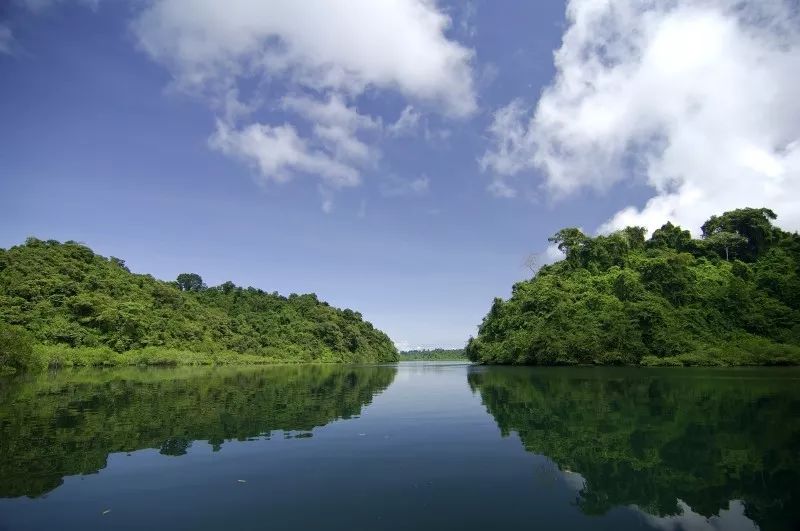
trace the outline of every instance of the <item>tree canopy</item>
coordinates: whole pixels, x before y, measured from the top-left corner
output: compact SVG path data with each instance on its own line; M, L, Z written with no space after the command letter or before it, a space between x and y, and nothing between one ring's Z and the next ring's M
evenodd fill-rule
M228 282L216 287L206 287L200 275L193 273L180 274L176 282L165 282L148 275L130 273L121 259L101 257L84 245L74 242L44 241L29 237L24 245L0 250L0 325L0 362L7 367L25 368L26 361L18 356L12 360L10 345L26 357L28 343L59 348L104 349L111 354L143 349L176 349L224 356L227 352L252 355L278 360L299 361L395 361L398 353L389 338L354 310L333 308L313 294L283 296L251 287L240 287Z
M533 278L514 285L510 300L495 299L475 338L470 338L466 351L470 360L488 363L527 364L597 364L708 365L800 364L800 236L773 227L774 212L766 208L744 208L711 217L702 227L702 239L693 239L688 231L668 222L646 239L643 227L630 227L614 233L592 237L575 228L562 229L549 239L566 255L564 260L541 268Z

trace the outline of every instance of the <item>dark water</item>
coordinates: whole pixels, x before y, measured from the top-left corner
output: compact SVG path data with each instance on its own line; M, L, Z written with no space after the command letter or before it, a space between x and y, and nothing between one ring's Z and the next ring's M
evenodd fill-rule
M794 369L702 370L490 368L451 363L408 362L395 366L325 366L68 372L0 383L0 529L428 529L555 529L774 530L797 529L800 522L800 371Z

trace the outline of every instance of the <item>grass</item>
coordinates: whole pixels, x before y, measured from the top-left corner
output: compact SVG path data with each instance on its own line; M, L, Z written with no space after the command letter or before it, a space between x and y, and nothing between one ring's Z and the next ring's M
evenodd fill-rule
M800 346L790 344L778 343L754 336L741 336L727 341L721 346L702 345L690 352L668 357L644 356L639 364L646 366L717 366L721 367L740 366L767 366L800 365Z
M69 347L45 345L35 345L28 364L28 370L40 370L79 367L114 367L137 366L171 366L249 365L286 363L301 362L298 360L243 354L231 351L201 352L177 349L151 347L119 353L105 347Z

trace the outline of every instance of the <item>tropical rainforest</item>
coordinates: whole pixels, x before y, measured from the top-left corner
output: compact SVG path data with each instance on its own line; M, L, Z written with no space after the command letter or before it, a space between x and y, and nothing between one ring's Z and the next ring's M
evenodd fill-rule
M795 413L800 407L794 378L777 379L762 370L734 369L697 369L689 373L658 369L645 372L628 368L522 368L473 366L468 376L470 386L477 391L505 437L516 431L526 450L549 457L567 474L580 474L583 481L577 504L585 514L604 514L619 506L635 505L650 514L660 516L680 514L678 503L685 502L696 512L709 517L728 507L730 500L743 500L746 514L764 531L793 529L800 519L800 458L796 450L800 439L800 417Z
M775 365L800 363L800 236L774 227L775 213L767 208L741 208L712 217L702 225L702 236L698 239L680 227L667 222L648 238L643 227L629 227L611 234L590 237L577 228L564 228L549 239L564 255L564 260L541 267L533 278L515 284L508 300L496 298L474 337L470 339L465 350L470 360L491 364L573 365L578 364L674 365Z
M163 455L176 456L185 454L194 441L204 440L218 452L226 440L250 440L255 437L307 438L313 435L313 429L336 420L354 417L394 380L396 369L392 366L318 365L309 366L241 367L182 367L171 369L128 367L105 371L82 369L29 374L0 385L0 497L40 496L59 486L64 476L94 473L105 467L109 453L155 448Z
M207 287L197 273L183 273L173 283L158 280L149 275L131 273L120 258L100 256L80 243L29 238L24 244L0 251L0 370L7 372L48 367L73 366L208 364L315 361L324 362L380 362L397 360L397 351L388 336L363 319L359 312L333 308L312 294L283 296L251 287L245 288L227 282L215 287Z

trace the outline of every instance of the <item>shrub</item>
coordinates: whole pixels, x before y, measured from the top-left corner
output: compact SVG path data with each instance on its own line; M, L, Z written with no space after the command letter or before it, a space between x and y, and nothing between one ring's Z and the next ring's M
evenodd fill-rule
M19 370L24 370L29 368L35 364L35 360L33 348L33 340L29 334L23 329L19 327L0 322L0 373L13 373Z

